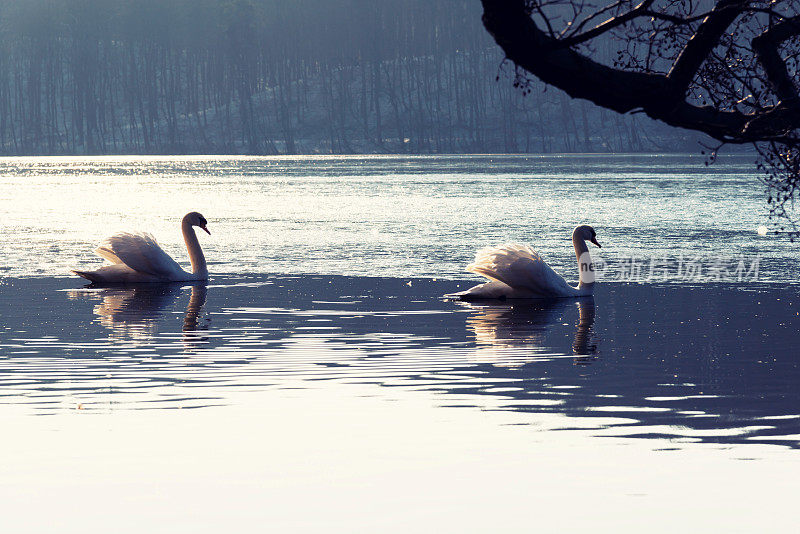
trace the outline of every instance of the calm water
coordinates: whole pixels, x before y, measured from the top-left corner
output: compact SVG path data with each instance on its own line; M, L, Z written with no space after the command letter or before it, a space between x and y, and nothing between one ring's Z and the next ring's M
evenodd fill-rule
M800 483L800 374L796 336L800 323L796 243L755 232L767 220L758 183L748 159L728 160L708 169L692 157L479 157L440 158L45 158L0 160L0 222L0 408L7 436L0 444L0 510L9 531L242 531L256 524L287 531L468 531L517 530L744 531L795 528L791 511ZM471 305L442 300L441 295L467 287L475 278L462 272L478 246L511 240L531 242L553 266L575 279L569 231L585 221L597 229L608 274L591 300ZM180 262L185 258L176 221L192 208L204 212L213 235L200 237L215 276L207 285L93 289L66 275L71 267L99 264L90 251L100 238L119 229L149 229ZM648 270L653 257L663 260L658 279L629 281L637 257ZM731 269L739 261L759 269L743 278L713 270L714 261ZM692 276L674 265L685 260Z

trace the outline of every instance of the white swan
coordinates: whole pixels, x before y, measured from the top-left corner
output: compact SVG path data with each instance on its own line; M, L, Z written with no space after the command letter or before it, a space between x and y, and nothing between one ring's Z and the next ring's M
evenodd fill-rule
M590 241L600 248L595 231L592 227L584 225L576 227L572 235L573 244L578 263L580 280L577 287L571 286L544 261L533 249L524 245L508 244L497 247L489 247L478 251L474 262L467 266L468 271L483 275L491 281L476 286L464 291L446 296L466 300L522 298L554 298L587 296L593 294L594 286L594 270L586 241Z
M121 233L108 238L105 243L96 249L95 253L112 263L94 271L71 271L93 283L103 285L208 280L208 272L205 259L193 227L197 226L210 235L209 231L206 227L207 221L200 213L191 212L183 217L181 227L193 272L188 273L160 247L152 235L145 233Z

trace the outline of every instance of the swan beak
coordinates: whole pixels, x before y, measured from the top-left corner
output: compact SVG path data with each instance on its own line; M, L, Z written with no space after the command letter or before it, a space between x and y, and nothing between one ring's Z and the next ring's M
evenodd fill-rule
M199 227L209 235L211 235L209 230L207 229L205 225L203 225Z
M602 247L598 242L596 239L596 237L593 237L589 240L599 248L603 248Z

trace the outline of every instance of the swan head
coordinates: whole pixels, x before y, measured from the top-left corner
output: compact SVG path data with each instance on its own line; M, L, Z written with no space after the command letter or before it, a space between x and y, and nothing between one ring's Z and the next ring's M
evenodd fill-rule
M184 224L188 224L192 226L196 226L200 228L210 235L210 231L206 228L207 221L203 215L198 212L190 212L184 216L183 221Z
M590 226L586 225L582 225L575 228L573 234L573 238L578 237L585 241L589 241L596 245L599 248L603 248L602 247L597 240L596 231Z

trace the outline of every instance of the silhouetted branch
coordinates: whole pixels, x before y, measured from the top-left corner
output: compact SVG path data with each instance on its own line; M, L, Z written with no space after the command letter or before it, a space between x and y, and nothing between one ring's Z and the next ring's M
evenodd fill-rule
M797 89L788 72L784 61L778 51L778 45L790 38L800 34L800 15L792 18L786 19L765 31L753 40L753 46L765 70L773 89L784 104L797 105L798 94Z
M800 28L797 0L774 2L766 0L716 0L711 8L710 2L685 3L679 0L643 0L635 6L630 1L620 0L600 7L580 0L551 0L547 5L537 0L483 0L483 24L511 61L526 71L572 96L620 113L641 112L668 125L703 132L723 144L754 143L762 156L765 169L774 169L769 183L788 186L769 200L780 204L774 212L784 215L788 200L800 185L800 163L800 96L796 85L800 74L800 51L796 50ZM589 51L595 42L617 47L620 56L613 66L598 61ZM587 25L603 16L607 19L587 30ZM563 20L563 11L572 9L572 20ZM539 23L545 23L546 31L540 30Z
M686 90L702 64L714 48L719 44L720 38L723 34L741 13L743 8L751 2L740 0L721 0L704 20L680 53L673 67L669 72L668 77L676 92Z
M608 31L618 26L620 26L637 17L642 16L646 13L655 0L644 0L643 2L627 13L614 17L583 33L559 40L557 44L561 47L569 47L591 40Z

